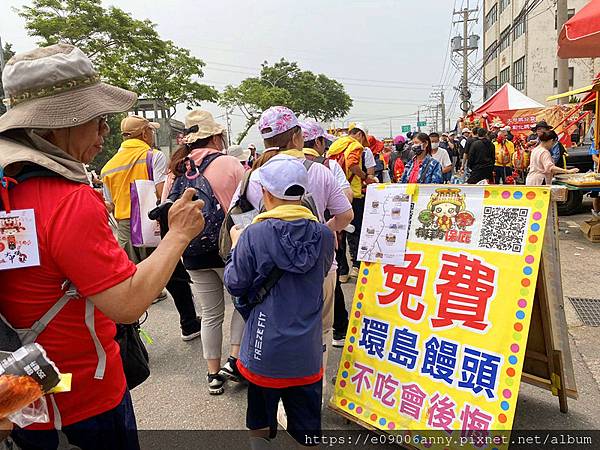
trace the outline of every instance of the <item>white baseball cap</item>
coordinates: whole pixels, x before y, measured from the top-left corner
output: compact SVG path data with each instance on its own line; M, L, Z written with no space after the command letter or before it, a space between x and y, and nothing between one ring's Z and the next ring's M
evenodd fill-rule
M308 181L308 173L301 161L297 158L286 155L277 155L260 167L258 171L259 181L262 187L276 198L283 200L300 200L303 194L307 191ZM296 190L290 193L290 189L295 187L301 187L301 194Z
M468 128L463 128L462 133L471 133L472 131Z

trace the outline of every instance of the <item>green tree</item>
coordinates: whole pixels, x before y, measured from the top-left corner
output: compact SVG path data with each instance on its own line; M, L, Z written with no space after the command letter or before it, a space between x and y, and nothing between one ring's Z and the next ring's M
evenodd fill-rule
M5 63L15 54L12 49L12 45L7 42L1 50L3 53L3 58ZM2 74L0 70L0 115L6 113L6 107L2 101L4 98L4 91L1 76Z
M287 106L300 115L322 121L328 121L347 115L352 105L352 100L345 90L342 84L322 74L317 75L309 71L302 71L295 62L290 62L282 59L271 66L266 60L262 65L260 76L244 79L238 86L227 86L221 96L219 102L221 106L228 108L238 107L246 119L245 129L237 136L237 144L243 140L251 128L258 120L262 111L272 106L279 105Z
M203 61L191 55L189 50L177 46L171 41L161 39L152 22L148 20L138 20L119 8L112 6L106 8L102 6L102 0L33 0L31 6L25 6L16 11L25 19L28 34L39 38L38 43L43 46L63 42L75 45L90 57L99 73L107 82L138 93L142 97L161 99L171 110L171 115L175 113L176 105L184 103L188 107L200 105L202 101L216 101L219 93L212 87L199 83L198 79L203 77Z

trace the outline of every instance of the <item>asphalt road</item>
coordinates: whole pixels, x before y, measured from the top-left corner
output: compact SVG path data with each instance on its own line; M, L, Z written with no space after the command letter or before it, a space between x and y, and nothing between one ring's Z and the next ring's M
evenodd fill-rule
M200 338L188 343L181 340L177 313L170 298L150 308L148 321L143 325L155 342L147 347L150 353L152 376L132 392L139 430L244 430L246 402L244 387L233 383L228 383L222 396L209 396L205 377L207 369L203 359ZM557 399L548 391L523 383L520 390L513 429L547 430L600 429L600 353L597 346L600 341L600 329L582 325L569 302L565 300L565 304L579 400L569 399L569 411L566 415L559 412ZM583 238L577 225L588 216L583 215L560 218L560 243L564 296L598 297L598 287L600 244L592 244ZM323 416L323 428L329 430L361 429L357 425L350 423L330 410L325 410ZM331 398L332 386L330 381L335 374L342 349L332 349L327 370L327 398ZM214 435L204 434L194 435L194 444L191 448L216 448L214 439L224 434L220 433ZM141 432L141 437L144 448L163 447L165 435ZM232 307L228 303L224 329L224 361L228 350L228 325ZM351 305L354 285L348 283L344 288L348 310ZM245 433L238 433L241 448L246 448ZM189 448L186 443L177 448Z

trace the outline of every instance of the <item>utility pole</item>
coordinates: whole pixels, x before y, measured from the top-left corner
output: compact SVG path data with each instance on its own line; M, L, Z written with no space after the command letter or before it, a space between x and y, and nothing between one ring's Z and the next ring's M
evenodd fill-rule
M441 114L442 128L442 132L446 132L446 118L445 99L444 90L442 89L440 93L440 100Z
M5 65L4 56L4 49L2 45L2 41L0 37L0 74L3 70Z
M3 48L1 37L0 40L0 80L5 66L4 53L4 46ZM1 90L0 88L0 105L2 101L4 96L3 86ZM9 111L10 107L8 103L3 107L5 107L5 111Z
M420 132L421 132L420 123L420 106L418 107L417 116L417 131Z
M392 120L392 119L389 120L390 137L391 138L393 138Z
M446 132L446 119L445 96L443 86L439 86L439 89L435 91L431 94L430 98L436 101L436 127L435 131L439 131ZM439 118L441 115L441 123Z
M563 93L568 91L570 87L569 84L569 60L557 57L557 71L558 93ZM568 20L568 4L567 0L557 0L556 4L557 24L557 32L559 36L565 22ZM568 97L563 97L558 100L558 103L563 104L568 103L569 99Z
M231 126L231 119L229 113L229 109L227 108L225 108L225 112L227 128L228 144L230 147L231 143L231 131L232 133Z
M454 24L463 24L463 32L462 36L457 36L452 39L452 52L462 55L462 74L460 88L461 109L465 115L473 107L470 101L471 95L469 88L468 72L469 64L469 55L478 48L478 44L479 36L474 34L470 35L468 29L469 22L476 22L478 9L469 9L468 0L466 7L460 11L454 11L453 16L460 16L460 20L455 21ZM475 17L471 17L471 14L475 14Z

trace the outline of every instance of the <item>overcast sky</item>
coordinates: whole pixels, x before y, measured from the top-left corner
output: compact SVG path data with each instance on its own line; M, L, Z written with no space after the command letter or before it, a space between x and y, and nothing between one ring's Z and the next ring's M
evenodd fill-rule
M430 95L436 85L444 85L449 116L454 121L459 114L457 96L454 89L459 77L449 55L449 37L458 33L458 27L452 24L452 10L466 6L467 0L310 0L202 0L198 1L168 0L105 0L104 5L115 5L130 13L136 18L147 18L156 23L161 37L172 40L206 62L204 82L222 90L226 84L237 84L246 77L257 75L262 61L274 62L282 57L297 62L301 67L340 80L354 101L354 106L346 119L365 121L371 133L379 137L389 137L391 120L393 134L399 134L402 125L416 125L417 106L431 103ZM16 0L2 0L0 7L0 36L4 42L11 42L17 52L35 47L35 40L25 33L23 20L12 10L29 2ZM233 135L241 131L243 120L239 111L234 112ZM223 112L216 105L206 104L205 108L220 116ZM245 143L261 141L256 131L252 131ZM470 0L469 7L482 7L483 1ZM475 105L482 100L479 88L475 94ZM473 31L480 34L481 23L480 19ZM186 111L181 107L176 117L181 118ZM480 50L471 62L480 61Z

